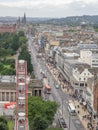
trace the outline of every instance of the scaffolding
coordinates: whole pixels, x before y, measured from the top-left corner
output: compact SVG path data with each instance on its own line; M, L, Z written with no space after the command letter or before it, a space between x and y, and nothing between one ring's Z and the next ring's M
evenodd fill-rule
M28 82L27 67L27 62L24 60L17 60L16 65L16 119L15 126L15 130L29 130L28 117Z

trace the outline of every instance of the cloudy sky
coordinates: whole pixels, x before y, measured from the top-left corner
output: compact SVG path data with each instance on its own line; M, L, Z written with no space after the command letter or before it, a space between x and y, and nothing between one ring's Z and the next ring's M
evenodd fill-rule
M28 17L64 17L68 16L85 15L98 15L98 0L0 0L0 16L23 16L24 12L25 12Z

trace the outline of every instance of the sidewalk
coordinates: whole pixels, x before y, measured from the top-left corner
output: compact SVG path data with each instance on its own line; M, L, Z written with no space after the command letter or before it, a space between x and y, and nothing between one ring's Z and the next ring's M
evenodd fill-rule
M85 107L86 106L81 105L76 99L74 102L74 104L76 108L77 114L80 120L84 126L86 130L96 130L97 122L94 118L91 117L91 116Z
M98 122L97 124L98 119L95 120L92 116L91 118L91 116L85 107L84 105L83 107L83 105L79 103L79 101L74 99L74 104L76 108L76 111L79 118L86 130L96 130L96 126L98 126ZM61 87L62 91L66 92L67 93L71 94L72 92L71 88L68 88L68 85L67 87L65 82L65 84L60 81L59 81L58 77L58 73L59 73L56 67L55 69L54 67L47 64L47 66L50 70L50 71L53 75L53 76L58 83Z

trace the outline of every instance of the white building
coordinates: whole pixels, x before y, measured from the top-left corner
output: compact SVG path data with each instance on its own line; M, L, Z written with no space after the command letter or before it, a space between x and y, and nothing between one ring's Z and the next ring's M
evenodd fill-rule
M88 50L90 49L82 49L84 50L80 50L80 56L79 61L85 63L89 64L92 68L98 67L98 49Z
M93 77L93 76L89 71L87 68L82 68L84 69L80 70L78 68L74 68L76 69L73 69L73 76L77 81L86 82L87 82L87 79Z

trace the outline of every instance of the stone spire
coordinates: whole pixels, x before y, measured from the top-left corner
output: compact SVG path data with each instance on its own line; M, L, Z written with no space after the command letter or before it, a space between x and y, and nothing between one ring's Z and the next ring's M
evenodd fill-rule
M26 24L26 14L24 12L23 23Z

